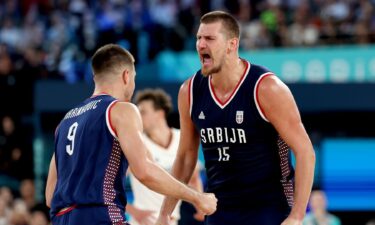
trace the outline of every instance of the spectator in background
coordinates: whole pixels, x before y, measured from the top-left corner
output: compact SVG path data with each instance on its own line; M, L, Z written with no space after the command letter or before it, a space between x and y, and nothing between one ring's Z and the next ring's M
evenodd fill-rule
M43 213L45 212L39 211L33 211L30 216L29 223L29 225L49 225L48 220L45 214Z
M28 209L29 211L37 205L37 202L35 198L35 189L34 182L30 179L26 179L22 181L20 187L20 194L21 199L25 204Z
M372 219L365 224L367 225L375 225L375 219Z
M19 200L15 200L13 204L13 206L10 212L8 220L10 225L28 225L29 212L26 205L23 201Z
M9 169L11 162L12 164L11 158L13 149L15 146L17 142L17 136L15 132L15 127L13 119L9 116L5 116L1 119L0 136L0 170L3 174L10 175L10 171Z
M319 37L319 33L317 27L313 23L311 13L309 6L306 2L299 5L295 10L293 15L294 21L289 27L288 38L288 43L293 46L300 46L307 45L311 46L317 44Z
M4 201L5 205L6 208L10 208L11 207L13 202L13 198L14 198L12 193L10 189L11 188L5 187L1 187L0 190L0 199L2 199Z
M22 133L20 133L15 124L13 117L9 116L4 116L1 121L0 130L0 172L5 175L9 176L19 181L23 179L32 177L33 170L32 161L32 156L31 147L27 143Z
M312 191L310 199L310 203L309 203L311 211L307 214L303 222L303 225L341 225L341 222L339 218L331 214L327 211L327 200L326 196L324 192L320 190L314 190L316 191Z
M0 225L8 225L9 223L9 217L11 213L11 208L13 204L13 196L10 189L7 187L1 187L0 190Z
M4 199L0 198L0 225L7 225L8 223L7 216L8 218L9 210Z

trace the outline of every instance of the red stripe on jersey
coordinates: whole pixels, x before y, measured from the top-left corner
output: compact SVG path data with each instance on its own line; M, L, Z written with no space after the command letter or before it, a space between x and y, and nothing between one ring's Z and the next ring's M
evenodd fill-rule
M258 83L256 87L256 100L259 107L259 108L264 116L265 117L266 117L265 113L263 109L260 104L259 99L259 93L258 95L259 87L260 83L262 82L264 78L270 76L270 75L274 75L274 74L270 72L265 74L260 78L260 81L259 79Z
M112 104L111 104L108 110L108 117L109 117L108 119L110 127L113 131L115 133L116 137L118 137L117 132L114 128L111 121L111 111L112 107L119 101L116 101Z
M191 101L190 97L191 99L191 88L193 77L191 77L189 81L188 88L189 89L188 94L188 99L189 109L190 107Z
M78 206L74 205L69 207L64 208L57 213L56 216L61 216L71 211L77 207Z
M241 78L236 85L230 96L223 102L218 98L216 94L213 86L211 80L212 82L212 76L210 76L209 83L209 84L211 87L214 97L218 102L221 106L225 106L228 101L231 100L232 97L239 87L245 77L247 71L249 66L249 63L245 62L247 61L241 60L246 63L246 66L242 76L241 77Z

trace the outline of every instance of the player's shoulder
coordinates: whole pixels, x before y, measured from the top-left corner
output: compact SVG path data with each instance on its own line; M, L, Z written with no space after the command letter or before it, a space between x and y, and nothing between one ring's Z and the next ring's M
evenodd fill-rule
M195 76L196 75L194 75L190 77L183 82L180 87L179 91L179 95L188 95L193 81Z
M113 114L125 114L128 116L126 117L133 116L137 116L139 115L139 111L136 105L130 102L127 102L117 101L114 105L112 109L111 110Z
M273 74L269 73L271 74L267 74L267 76L264 76L259 85L259 90L272 91L270 90L276 91L280 89L284 89L286 86L278 77Z
M124 110L128 110L132 111L137 110L137 106L134 104L130 102L117 101L114 107L116 107L120 108Z

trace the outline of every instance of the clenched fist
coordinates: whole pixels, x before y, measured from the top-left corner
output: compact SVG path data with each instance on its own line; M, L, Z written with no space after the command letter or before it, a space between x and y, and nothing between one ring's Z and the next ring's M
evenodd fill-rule
M201 212L206 215L210 215L214 213L216 210L217 204L217 200L214 194L210 193L200 193L197 199L194 203L195 208Z

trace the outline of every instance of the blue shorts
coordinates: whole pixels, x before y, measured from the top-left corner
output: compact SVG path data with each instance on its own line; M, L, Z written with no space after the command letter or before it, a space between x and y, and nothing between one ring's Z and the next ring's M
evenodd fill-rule
M280 225L288 216L290 212L290 208L286 207L274 206L261 206L263 207L248 209L219 209L212 215L206 217L205 221L205 225Z
M55 215L51 215L51 220L53 225L83 225L87 224L94 225L131 225L126 222L125 216L125 212L117 208L113 208L105 206L76 206L78 207L73 206L73 207L66 208Z

